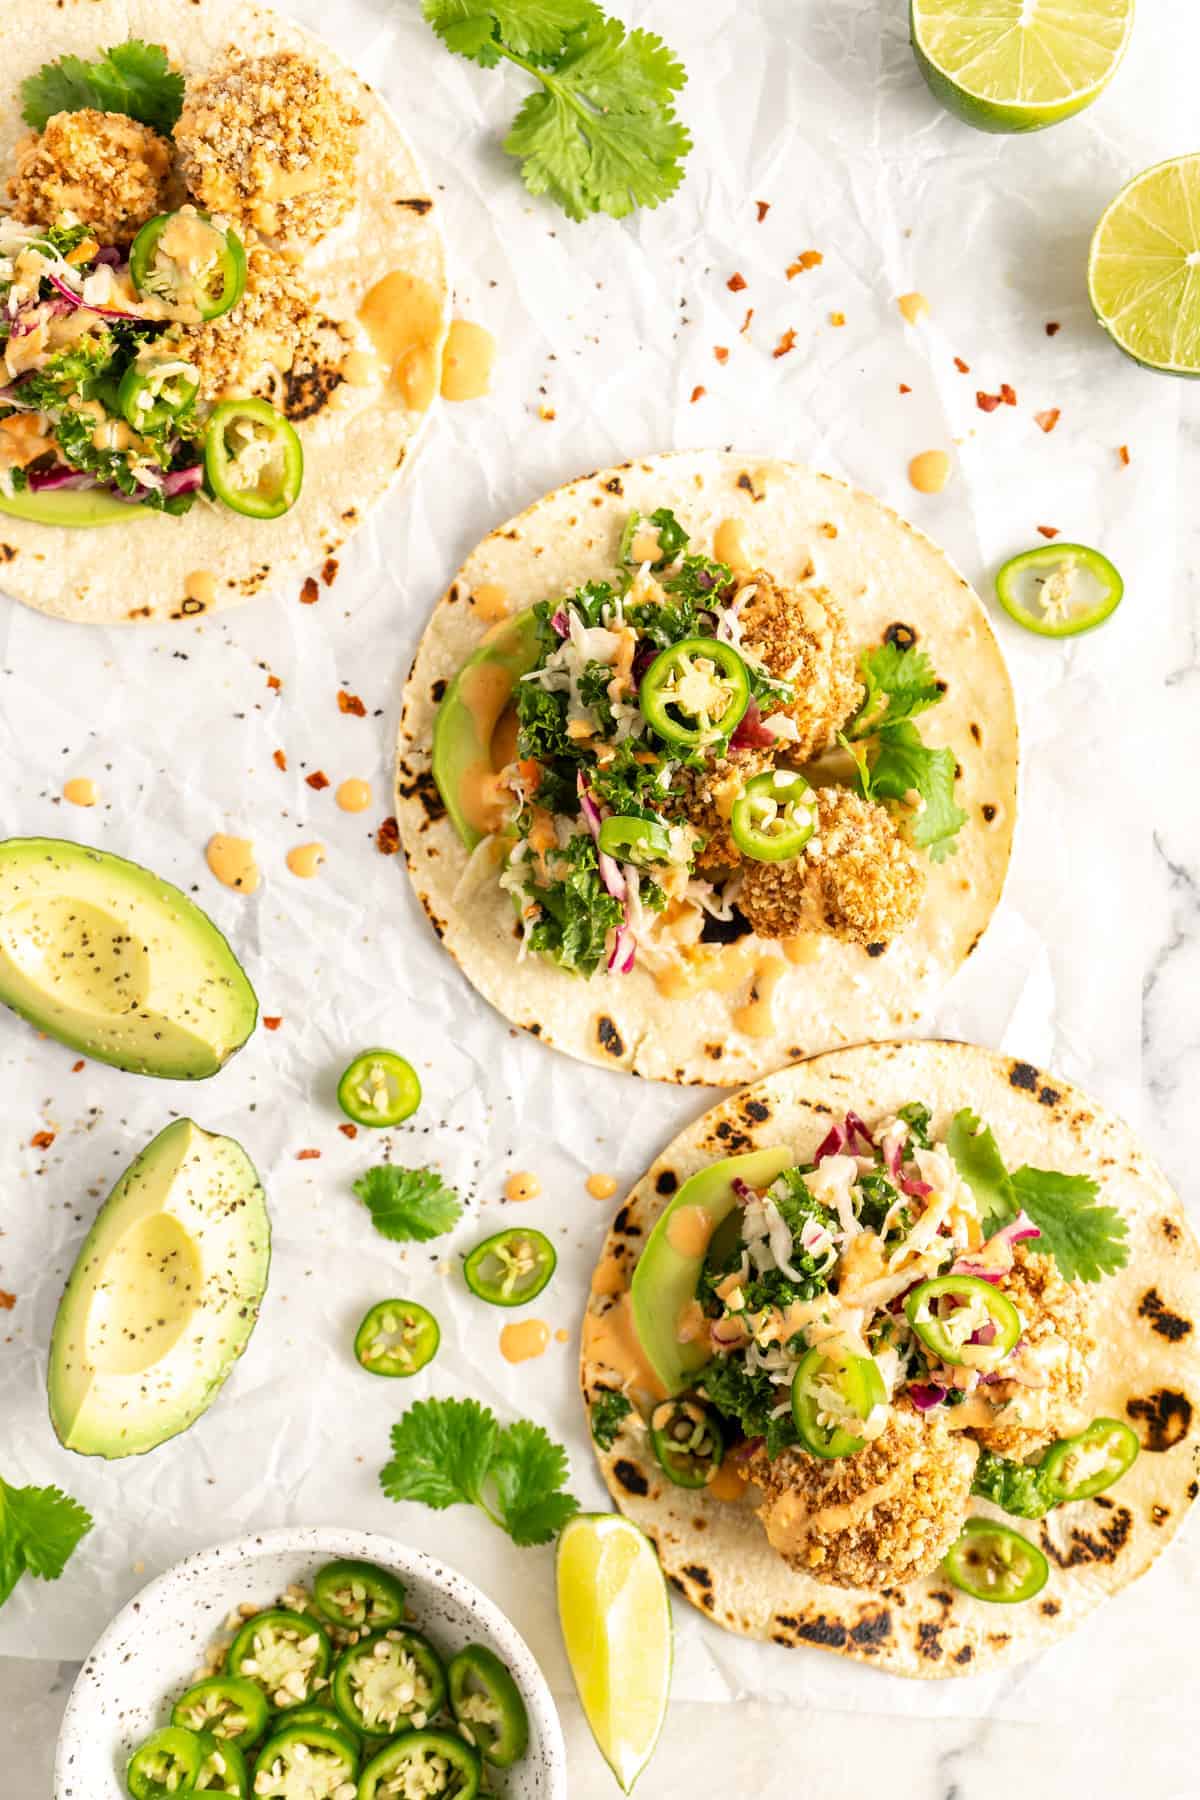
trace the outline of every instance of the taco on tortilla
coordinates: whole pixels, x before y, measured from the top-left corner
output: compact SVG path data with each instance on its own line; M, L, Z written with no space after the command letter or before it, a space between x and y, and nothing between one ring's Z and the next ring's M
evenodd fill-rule
M513 1021L572 1054L661 1079L731 1085L813 1050L907 1028L978 942L1000 895L1009 858L1016 800L1016 722L1010 681L981 604L941 551L874 499L800 466L708 451L656 457L574 482L496 531L472 554L432 616L406 690L398 751L397 814L414 885L438 933L476 987Z
M438 387L448 308L442 239L429 188L396 121L380 99L312 37L266 9L238 0L72 0L42 9L35 29L19 7L0 19L0 68L8 91L0 136L0 312L0 518L6 591L38 609L70 619L109 622L191 616L237 603L289 576L299 580L330 556L398 473Z
M1019 1659L1070 1631L1099 1600L1139 1576L1177 1528L1198 1486L1200 1251L1172 1190L1126 1126L1054 1076L967 1044L888 1043L825 1054L781 1072L727 1100L680 1136L620 1208L592 1284L582 1339L582 1381L601 1469L618 1506L649 1533L674 1584L724 1628L787 1645L818 1645L908 1676L964 1675Z

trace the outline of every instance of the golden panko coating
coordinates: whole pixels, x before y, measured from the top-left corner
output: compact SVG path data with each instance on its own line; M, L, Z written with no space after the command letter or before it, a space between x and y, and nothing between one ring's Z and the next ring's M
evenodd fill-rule
M27 137L15 147L16 173L7 184L14 217L46 228L59 222L63 213L71 213L105 245L128 243L148 220L167 208L172 159L170 143L150 128L122 114L86 109L52 115L42 132Z
M760 569L745 579L742 591L747 594L738 611L743 647L762 661L771 675L794 684L795 698L788 710L795 722L799 738L782 745L791 760L806 762L834 743L837 731L858 707L863 691L857 672L855 654L841 606L825 588L807 584L790 589Z
M910 846L887 809L842 787L816 789L818 826L799 857L777 862L747 860L739 907L757 935L767 938L786 938L803 933L823 932L859 944L875 955L914 920L923 897L927 876L923 858Z
M200 405L209 407L224 399L262 395L293 419L312 415L340 380L339 367L347 348L339 327L319 313L315 297L286 255L260 243L248 251L246 286L242 297L231 311L203 324L179 328L171 333L170 345L200 371Z
M950 1431L941 1418L897 1407L882 1434L851 1457L823 1460L789 1448L772 1462L760 1448L749 1461L746 1471L764 1495L757 1511L771 1545L791 1567L818 1580L840 1587L874 1587L888 1583L906 1584L934 1570L957 1537L968 1511L971 1485L978 1454L976 1445L963 1433Z
M701 768L681 768L675 776L669 800L674 817L677 813L705 837L705 843L695 857L695 867L702 875L741 864L741 854L729 834L729 820L733 805L747 782L774 765L774 754L768 750L750 748L732 753Z
M174 136L187 189L203 206L236 226L283 239L318 240L341 221L354 205L356 136L363 119L312 62L292 50L248 57L232 47L221 62L199 80L189 83Z
M1019 1348L1013 1355L1040 1385L1011 1381L988 1385L988 1399L1005 1403L996 1424L973 1434L984 1447L1009 1458L1025 1459L1062 1436L1070 1436L1081 1428L1079 1409L1086 1395L1097 1345L1091 1296L1086 1288L1066 1282L1052 1256L1037 1253L1035 1242L1015 1245L1013 1270L1003 1279L1002 1290L1017 1307L1024 1323Z

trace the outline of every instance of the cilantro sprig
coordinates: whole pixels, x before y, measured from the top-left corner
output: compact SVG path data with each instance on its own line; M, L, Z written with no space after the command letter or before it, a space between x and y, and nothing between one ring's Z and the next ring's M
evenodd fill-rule
M491 1410L472 1399L432 1399L414 1403L391 1430L393 1456L379 1475L383 1491L393 1501L416 1501L441 1511L455 1504L475 1504L521 1548L550 1542L579 1508L575 1496L563 1490L570 1473L566 1453L539 1425L520 1419L502 1429Z
M992 1130L969 1108L956 1113L947 1135L947 1146L962 1177L974 1195L984 1227L990 1234L1012 1221L1023 1208L1042 1234L1034 1246L1038 1252L1053 1255L1065 1280L1093 1283L1123 1267L1128 1260L1127 1224L1117 1209L1099 1202L1099 1186L1093 1179L1025 1165L1010 1173L1006 1169Z
M78 1502L55 1487L11 1487L0 1477L0 1607L6 1602L23 1572L44 1580L58 1580L81 1539L92 1529L92 1517Z
M683 178L683 161L691 147L691 136L675 114L673 97L687 79L681 64L658 36L605 16L594 0L423 0L424 16L449 49L489 68L507 59L542 85L522 103L503 148L521 161L523 181L533 195L549 195L576 221L598 212L622 219L638 206L654 207L674 193Z
M860 673L865 692L861 706L838 739L853 760L862 797L907 803L914 791L921 803L908 824L911 841L938 864L955 851L957 834L968 818L955 799L956 757L949 747L933 749L925 744L912 718L942 701L942 690L926 652L913 645L904 648L887 642L860 657Z
M456 1192L445 1184L437 1171L429 1169L411 1169L384 1163L368 1170L353 1183L353 1190L365 1204L378 1231L389 1240L424 1242L450 1231L462 1215L463 1205Z
M55 113L91 108L103 112L123 113L168 136L181 113L184 89L183 75L171 69L164 49L136 38L108 48L93 63L71 54L44 65L21 83L22 119L39 131Z

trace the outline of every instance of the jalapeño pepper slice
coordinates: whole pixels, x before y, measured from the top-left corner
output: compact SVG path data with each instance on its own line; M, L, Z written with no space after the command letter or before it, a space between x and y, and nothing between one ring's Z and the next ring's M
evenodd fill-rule
M812 836L816 823L816 797L805 778L795 771L775 767L749 780L732 806L730 829L733 841L743 854L755 860L780 861L794 858Z
M487 1762L499 1767L509 1767L524 1755L528 1742L529 1728L526 1708L512 1675L502 1661L485 1645L471 1644L455 1655L448 1667L449 1702L456 1721Z
M294 1725L289 1721L263 1745L257 1762L254 1779L254 1800L295 1800L296 1796L333 1796L345 1785L354 1783L358 1770L358 1754L342 1728L312 1724Z
M420 1105L422 1094L420 1081L411 1064L397 1053L384 1049L373 1049L359 1054L349 1065L340 1079L337 1091L338 1103L345 1114L357 1124L372 1128L385 1128L402 1122L413 1114Z
M404 1617L405 1591L403 1584L389 1572L369 1562L350 1559L339 1559L324 1566L313 1580L313 1600L320 1611L332 1624L346 1630L377 1629L398 1623Z
M1059 1504L1090 1498L1116 1482L1132 1465L1140 1451L1138 1436L1128 1424L1114 1419L1097 1418L1078 1436L1052 1444L1041 1460L1040 1469L1044 1484L1053 1502Z
M234 232L222 230L204 215L189 207L176 212L157 215L143 226L132 243L129 267L132 284L140 297L160 301L166 315L190 324L211 320L229 311L243 294L246 278L245 248Z
M200 1733L203 1750L200 1766L191 1791L198 1793L233 1796L238 1800L245 1800L249 1792L249 1775L245 1759L240 1749L230 1742L220 1743L208 1733Z
M1013 1302L985 1280L975 1277L948 1275L921 1283L905 1298L905 1313L916 1335L930 1352L944 1363L984 1370L994 1369L1015 1345L1021 1333L1021 1318Z
M668 860L670 856L670 840L667 828L658 821L635 816L615 815L603 820L599 828L598 849L617 860L641 864L656 861Z
M481 1765L479 1753L462 1738L445 1731L421 1730L407 1733L384 1747L365 1767L359 1782L358 1800L380 1800L383 1794L410 1792L422 1794L428 1800L474 1800L480 1791ZM412 1773L413 1781L405 1783L403 1778L407 1771ZM394 1785L387 1780L390 1776L402 1777Z
M974 1598L991 1603L1010 1604L1032 1599L1044 1586L1049 1574L1048 1563L1040 1548L1015 1530L989 1519L975 1517L967 1520L959 1537L949 1550L942 1564L945 1574L956 1587Z
M658 1462L674 1485L691 1489L702 1488L710 1481L722 1462L724 1451L723 1433L715 1416L702 1403L684 1399L672 1399L657 1407L651 1417L651 1441Z
M270 1609L251 1617L236 1635L228 1653L226 1673L251 1679L275 1708L282 1710L311 1701L327 1673L331 1656L330 1642L323 1627L314 1618L286 1609Z
M791 1390L792 1416L806 1450L825 1460L854 1455L864 1448L867 1439L857 1433L877 1405L886 1404L887 1394L878 1364L873 1357L813 1348L808 1351L796 1369Z
M173 357L168 354L144 361L140 359L130 364L120 382L117 393L117 407L131 428L139 432L153 430L187 413L194 402L199 388L199 374L193 365L180 357Z
M206 1754L206 1740L203 1735L188 1729L172 1725L154 1732L133 1754L127 1767L126 1782L132 1800L166 1800L183 1790L194 1786Z
M744 661L733 647L715 638L695 637L684 640L659 653L644 674L639 689L639 706L648 724L664 741L693 749L703 748L731 735L745 712L750 698L750 677Z
M173 1725L197 1732L206 1731L219 1740L235 1744L243 1749L257 1741L267 1725L269 1709L263 1692L250 1680L231 1676L216 1676L199 1681L187 1689L174 1704L171 1721Z
M384 1377L410 1377L426 1366L436 1354L440 1341L440 1329L434 1316L418 1303L400 1298L378 1302L367 1312L356 1333L354 1348L357 1361L367 1372Z
M490 1304L511 1307L522 1305L542 1292L554 1274L557 1258L553 1244L538 1230L513 1227L494 1235L477 1246L466 1258L464 1272L467 1285L476 1296Z
M328 1731L341 1738L357 1762L361 1754L362 1742L360 1735L344 1720L329 1703L321 1702L290 1709L286 1721L286 1729L290 1730L313 1726L322 1731Z
M264 400L253 398L227 401L217 406L209 417L204 443L205 472L214 496L242 516L272 520L286 513L299 497L303 476L303 450L295 430L277 410Z
M439 1657L427 1639L415 1630L392 1627L367 1635L343 1655L334 1672L331 1696L340 1716L356 1730L370 1736L390 1736L400 1732L422 1729L445 1703L446 1679Z
M1124 583L1116 567L1096 549L1073 543L1055 543L1034 548L1012 558L999 569L995 578L996 593L1004 610L1017 624L1039 635L1061 638L1080 634L1098 627L1113 613L1123 597Z

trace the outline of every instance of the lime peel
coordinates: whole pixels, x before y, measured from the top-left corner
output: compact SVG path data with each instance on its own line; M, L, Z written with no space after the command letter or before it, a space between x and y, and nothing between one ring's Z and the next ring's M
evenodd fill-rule
M1183 376L1200 377L1200 154L1191 154L1154 165L1128 182L1102 216L1092 239L1088 268L1089 297L1098 321L1121 350L1143 366Z

